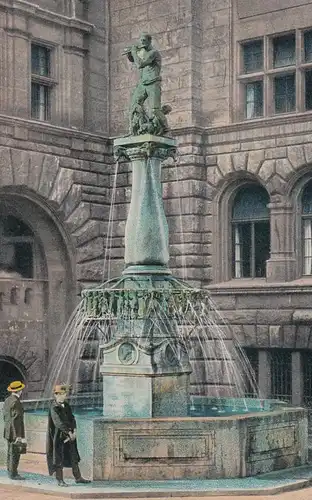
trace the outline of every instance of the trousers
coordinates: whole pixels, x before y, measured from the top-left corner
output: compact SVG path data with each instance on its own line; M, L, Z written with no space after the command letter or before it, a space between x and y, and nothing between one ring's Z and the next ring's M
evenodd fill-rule
M72 472L75 479L76 480L80 479L81 478L81 474L78 463L73 463L72 466ZM56 467L55 472L55 476L58 482L59 481L63 481L63 468L61 467Z
M15 476L17 475L20 458L20 455L19 448L12 443L13 442L8 442L7 459L7 469L10 476Z

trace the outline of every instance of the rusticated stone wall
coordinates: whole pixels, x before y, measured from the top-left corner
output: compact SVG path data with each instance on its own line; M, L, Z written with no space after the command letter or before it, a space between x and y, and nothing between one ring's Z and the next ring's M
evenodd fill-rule
M246 127L242 124L212 130L207 136L206 146L207 182L211 186L213 222L212 227L213 254L212 261L213 283L208 287L216 304L231 330L243 346L255 347L260 351L260 385L265 395L270 396L270 376L267 364L261 362L262 358L269 349L286 348L293 350L292 397L294 403L302 405L303 385L301 358L297 356L298 350L308 350L312 349L311 336L311 318L309 312L311 301L310 287L312 283L310 276L302 277L301 255L302 241L300 207L300 198L303 186L311 177L311 124L307 116L301 116L287 123L280 117L259 125L255 123ZM265 187L270 197L271 253L267 266L266 279L231 279L230 231L231 197L238 187L250 182L255 182Z
M27 380L28 396L34 395L42 389L47 365L68 319L78 300L81 288L102 279L104 244L110 207L111 149L109 142L92 135L26 123L22 120L7 119L2 122L2 135L0 139L0 203L10 214L12 209L34 232L35 243L34 258L37 271L31 286L33 296L30 304L26 305L21 293L25 286L25 280L11 279L1 282L5 288L1 293L0 329L1 333L1 358L16 360L24 369ZM11 287L16 289L16 302L11 302ZM9 134L4 136L4 130Z

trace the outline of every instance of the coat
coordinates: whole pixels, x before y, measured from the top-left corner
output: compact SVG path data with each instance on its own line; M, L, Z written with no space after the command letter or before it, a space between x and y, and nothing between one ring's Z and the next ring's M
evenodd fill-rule
M4 438L9 442L14 442L18 438L25 438L24 417L24 413L23 406L18 396L12 394L7 397L4 403L3 409L4 427Z
M80 459L76 440L72 442L70 441L63 443L69 436L69 432L76 429L76 421L69 404L66 401L63 406L55 401L51 405L49 410L47 436L47 448L46 446L47 463L50 476L55 472L56 468L72 467L74 463L78 463Z

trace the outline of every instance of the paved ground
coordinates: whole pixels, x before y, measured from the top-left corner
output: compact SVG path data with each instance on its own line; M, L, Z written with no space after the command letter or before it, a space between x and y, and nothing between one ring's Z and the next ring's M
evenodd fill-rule
M4 484L0 484L0 500L68 500L68 496L62 495L62 491L58 492L57 486L53 495L47 493L33 492L26 491L18 485L14 486L14 490L10 485ZM233 496L215 496L210 498L218 498L218 500L308 500L312 499L312 487L273 495L256 495L249 496L245 495ZM20 468L20 473L29 472L47 475L47 470L44 456L28 454L22 457ZM199 496L197 497L183 497L181 500L205 500ZM65 478L71 478L71 470L66 470ZM169 495L168 497L162 497L162 500L173 500ZM88 495L88 500L92 500L92 491ZM150 491L148 500L160 500L152 498ZM307 476L305 471L302 472L302 478ZM180 498L175 496L174 500L178 500ZM311 471L308 477L311 478ZM136 497L132 497L132 500Z
M294 492L283 493L279 495L267 496L230 496L211 497L216 498L219 500L308 500L312 499L312 488L308 488ZM0 486L0 499L3 500L64 500L64 496L53 496L34 493L26 493L18 489L10 490L4 487ZM161 500L172 500L169 498L164 498ZM183 500L188 500L188 497L183 497ZM199 497L195 500L204 500ZM151 497L149 500L153 500ZM89 498L92 500L92 497ZM207 500L207 498L203 499Z

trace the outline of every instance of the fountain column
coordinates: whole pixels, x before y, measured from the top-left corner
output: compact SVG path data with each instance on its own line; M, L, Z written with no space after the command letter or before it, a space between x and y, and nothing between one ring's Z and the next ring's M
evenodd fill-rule
M168 268L169 252L168 227L163 205L161 181L161 161L175 154L176 150L174 139L146 134L133 137L119 138L114 141L114 148L117 158L122 158L130 160L132 165L132 197L125 230L125 269L124 274L171 274Z
M176 153L175 141L170 138L145 134L116 139L114 143L115 155L119 161L130 161L133 175L132 184L132 195L125 232L125 266L122 288L115 291L119 301L119 312L116 316L116 329L110 342L101 346L101 363L100 370L103 377L103 415L108 418L174 416L186 416L188 411L189 397L189 377L191 369L187 352L179 335L177 323L168 304L172 302L175 291L168 264L169 258L168 227L163 205L161 181L161 162Z

